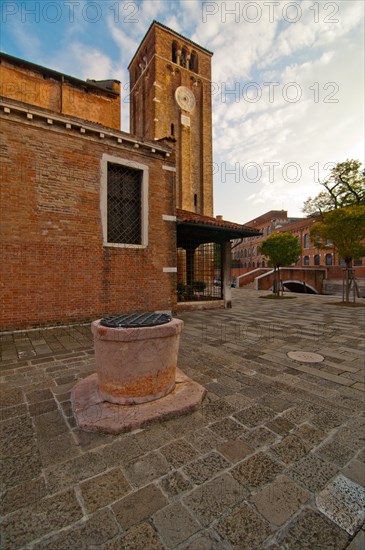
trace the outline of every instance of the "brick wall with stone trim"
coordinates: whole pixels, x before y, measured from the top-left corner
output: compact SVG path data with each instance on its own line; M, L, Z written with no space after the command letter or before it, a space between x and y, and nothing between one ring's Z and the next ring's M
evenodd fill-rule
M145 144L117 143L126 135L116 134L100 134L84 128L84 134L73 125L74 119L54 120L52 124L45 118L14 109L2 108L0 134L1 190L0 216L1 222L1 271L0 328L4 330L83 321L114 313L141 310L173 310L176 303L176 273L164 272L164 268L176 266L176 225L163 219L163 215L173 215L175 211L173 188L175 173L162 167L174 167L174 159L160 148L153 149ZM149 218L148 231L148 246L144 248L124 248L103 246L100 199L101 161L104 154L128 159L148 166L149 180L148 205Z
M105 82L83 81L11 56L0 53L0 96L36 106L51 111L87 120L120 130L121 103L120 98L120 81L112 80L108 81L108 88L105 87Z

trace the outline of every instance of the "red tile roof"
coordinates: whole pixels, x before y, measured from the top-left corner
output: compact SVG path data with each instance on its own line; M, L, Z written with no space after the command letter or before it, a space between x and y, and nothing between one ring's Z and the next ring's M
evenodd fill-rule
M257 234L257 229L255 229L246 225L242 225L237 223L198 214L184 210L178 209L176 211L177 220L181 222L195 223L200 225L204 225L218 227L226 229L231 229L251 231Z

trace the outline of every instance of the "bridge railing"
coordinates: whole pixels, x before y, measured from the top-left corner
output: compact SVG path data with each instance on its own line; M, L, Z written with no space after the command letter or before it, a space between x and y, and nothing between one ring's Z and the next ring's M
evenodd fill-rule
M305 267L283 267L278 269L281 275L280 278L288 278L292 281L304 282L313 286L320 294L322 291L322 286L323 280L327 278L327 268ZM255 285L255 290L267 290L272 287L274 276L274 270L271 269L264 273L258 276L254 279Z
M254 281L260 273L264 272L264 274L273 270L270 268L256 268L244 274L243 274L236 277L237 282L239 287L244 286L242 285L248 284Z

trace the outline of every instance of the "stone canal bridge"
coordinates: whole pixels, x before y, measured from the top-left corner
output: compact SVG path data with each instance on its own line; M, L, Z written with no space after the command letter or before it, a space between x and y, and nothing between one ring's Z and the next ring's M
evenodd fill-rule
M323 282L327 276L327 268L286 267L280 268L280 278L285 288L290 291L295 292L318 294L323 293ZM273 287L274 277L274 272L272 268L258 268L236 278L240 288L247 285L257 290L268 290Z

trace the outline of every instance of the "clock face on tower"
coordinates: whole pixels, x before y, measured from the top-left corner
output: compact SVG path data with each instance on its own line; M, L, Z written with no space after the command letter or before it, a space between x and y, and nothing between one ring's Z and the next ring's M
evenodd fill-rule
M194 95L190 89L184 86L179 86L175 92L175 99L180 108L186 111L191 112L193 111L196 103Z

